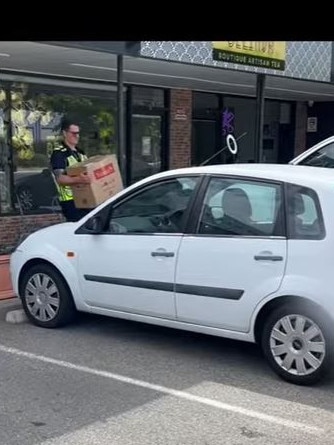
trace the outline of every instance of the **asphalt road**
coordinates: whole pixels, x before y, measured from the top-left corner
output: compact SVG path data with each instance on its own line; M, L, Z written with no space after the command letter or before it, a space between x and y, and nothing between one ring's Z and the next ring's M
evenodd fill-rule
M48 330L35 327L26 322L21 324L5 323L3 315L0 319L0 445L218 445L273 444L334 445L334 375L328 380L314 387L301 387L281 381L269 368L255 345L114 319L84 315L73 325L57 330Z

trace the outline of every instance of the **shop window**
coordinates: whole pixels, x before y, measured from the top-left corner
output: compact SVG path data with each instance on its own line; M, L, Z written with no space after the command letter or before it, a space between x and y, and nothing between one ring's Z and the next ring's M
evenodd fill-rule
M160 171L161 169L161 151L162 153L161 139L162 117L153 115L144 115L134 114L132 117L132 151L131 162L132 182L135 182Z
M131 148L131 153L129 153L129 182L133 183L137 181L160 171L164 168L163 162L163 158L165 143L164 131L165 125L165 92L162 88L132 87L131 92L132 101L131 124L131 140L129 141Z
M192 112L193 118L200 119L214 119L218 116L219 106L219 96L213 93L209 93L193 92L193 108Z
M255 144L256 112L256 99L228 96L223 97L223 106L221 111L222 133L222 145L226 145L226 138L227 134L232 134L238 142L238 152L234 160L236 162L255 162Z
M12 210L27 213L45 213L59 211L56 188L49 167L49 161L52 150L59 141L61 120L64 115L72 116L78 122L81 132L79 146L89 156L100 154L116 153L116 109L116 91L86 90L66 87L37 85L23 83L10 85L10 100L6 103L10 108L9 119L11 127L11 139L10 144L12 152L14 177L14 190L8 191L1 183L10 183L6 178L9 169L6 158L3 154L5 145L4 140L0 148L1 214ZM9 200L11 191L15 201L14 209L10 209ZM7 108L3 100L0 104L0 117L3 117L3 110Z
M5 89L0 87L0 213L8 213L11 208L10 185L11 181L11 177L9 157L8 139L8 135L6 132L5 122L9 115L8 110L5 116L5 105L7 98L7 93Z
M146 87L132 87L133 107L143 107L149 110L152 109L164 109L164 90L162 89Z
M7 160L5 144L2 135L0 141L0 213L7 213L10 208L10 201L9 188L8 183L9 185L9 180L8 169L6 169L6 158Z

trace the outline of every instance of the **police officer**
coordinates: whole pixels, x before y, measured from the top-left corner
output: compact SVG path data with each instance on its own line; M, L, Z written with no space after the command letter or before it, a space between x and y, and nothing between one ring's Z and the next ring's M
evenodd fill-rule
M84 160L88 157L77 146L80 132L79 127L74 121L68 119L64 119L61 125L61 129L63 137L63 141L59 146L55 147L51 155L50 162L53 173L54 174L58 191L60 205L64 216L67 221L72 222L77 221L87 214L90 210L84 209L79 209L75 207L71 185L78 184L86 184L90 182L90 178L83 174L77 177L73 177L66 175L66 168Z

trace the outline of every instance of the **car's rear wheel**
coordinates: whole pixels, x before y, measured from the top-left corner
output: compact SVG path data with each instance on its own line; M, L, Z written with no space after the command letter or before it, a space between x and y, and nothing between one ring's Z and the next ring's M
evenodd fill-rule
M313 384L324 378L330 369L332 361L332 347L333 343L326 317L322 315L316 308L294 304L288 304L280 307L270 314L265 323L262 338L262 349L271 367L280 377L289 382L301 385L308 385Z
M23 277L20 287L20 294L25 312L29 320L36 325L47 328L55 328L69 323L74 317L76 310L70 290L62 275L53 267L45 263L41 263L33 266L27 270Z

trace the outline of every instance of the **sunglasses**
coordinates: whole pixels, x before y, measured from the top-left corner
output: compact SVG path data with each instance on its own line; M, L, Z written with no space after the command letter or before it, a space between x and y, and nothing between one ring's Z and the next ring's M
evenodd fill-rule
M70 133L75 136L77 136L81 133L78 131L79 132L70 131L66 131L69 133Z

